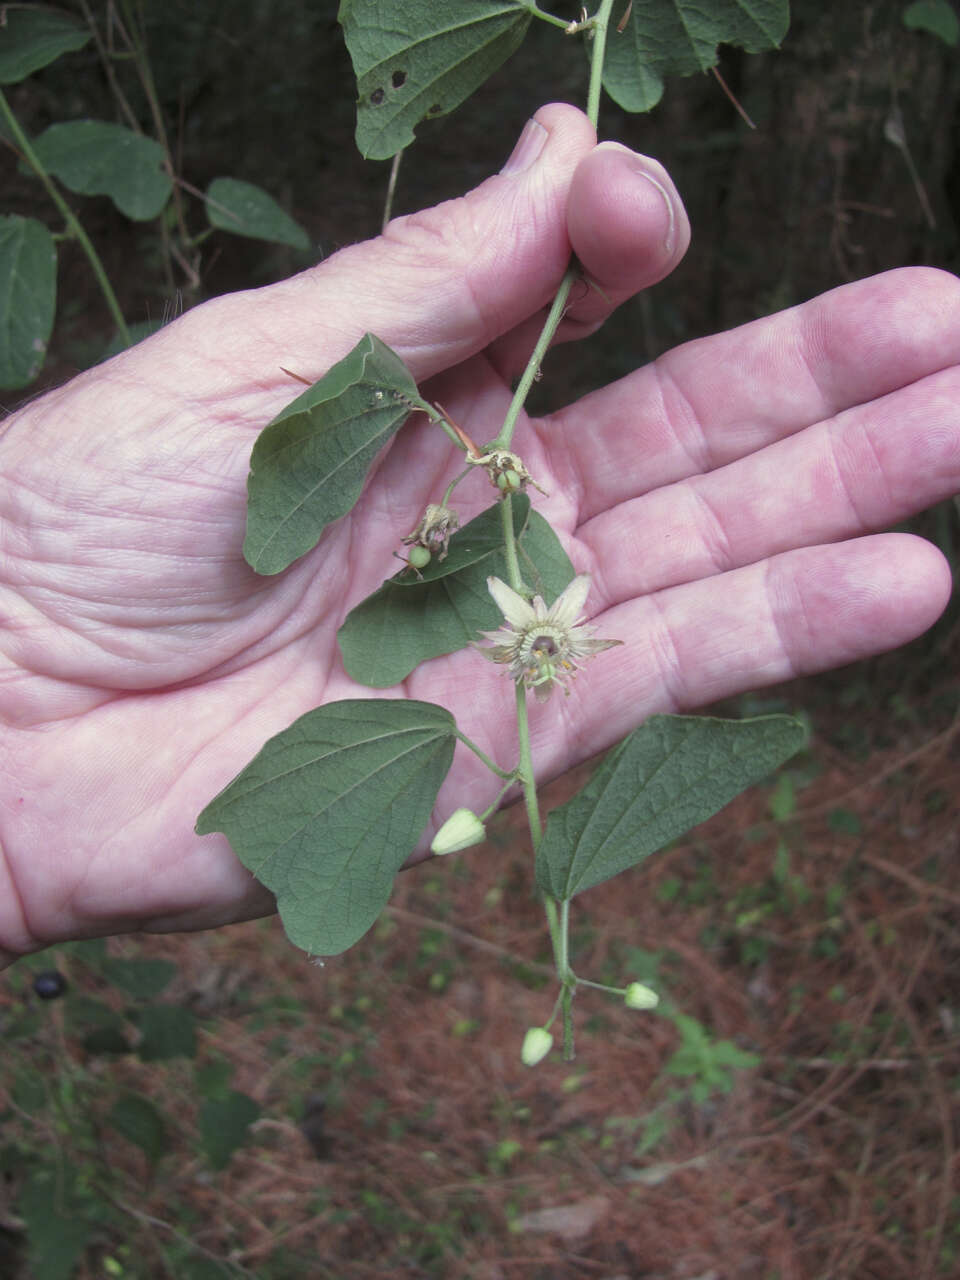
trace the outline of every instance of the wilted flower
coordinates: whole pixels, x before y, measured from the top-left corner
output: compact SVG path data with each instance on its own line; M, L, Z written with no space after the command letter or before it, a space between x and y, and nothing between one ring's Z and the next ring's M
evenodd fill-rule
M460 525L457 514L451 509L439 504L428 504L417 526L412 532L401 539L404 545L423 548L430 553L438 555L438 560L442 561L447 555L450 538ZM415 567L424 567L429 561L429 557L419 566L413 561Z
M524 1065L531 1067L537 1065L550 1051L553 1045L553 1036L543 1027L531 1027L526 1032L521 1050L521 1059Z
M523 491L530 482L542 493L546 492L532 478L521 458L509 450L493 450L485 453L468 452L466 459L468 463L481 467L486 470L491 482L504 494Z
M494 662L508 664L513 681L534 689L538 701L546 701L556 684L564 685L574 676L580 664L622 641L592 639L593 627L578 621L590 589L590 576L582 573L572 581L548 610L541 596L535 596L530 604L497 577L488 577L488 589L503 613L506 626L495 632L483 633L493 644L493 648L481 648L480 652Z

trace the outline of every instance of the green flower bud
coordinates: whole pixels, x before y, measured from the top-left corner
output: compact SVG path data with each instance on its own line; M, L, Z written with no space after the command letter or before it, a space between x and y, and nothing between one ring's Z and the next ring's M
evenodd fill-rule
M636 1010L648 1010L657 1006L659 1002L659 996L654 990L639 982L633 982L628 985L624 993L624 1002L628 1008Z
M521 1051L521 1059L524 1064L531 1067L537 1065L550 1051L553 1045L553 1036L543 1027L533 1027L528 1029L525 1035Z
M412 545L408 553L408 563L414 568L418 570L425 568L430 563L431 557L431 553L429 549L421 545Z
M431 844L431 850L434 854L443 855L458 851L480 843L485 839L485 827L479 818L468 808L459 808L450 816L437 832Z

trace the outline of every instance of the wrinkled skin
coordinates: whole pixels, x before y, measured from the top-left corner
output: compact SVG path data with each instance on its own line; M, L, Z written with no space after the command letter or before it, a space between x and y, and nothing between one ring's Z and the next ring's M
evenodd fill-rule
M595 288L578 288L560 334L565 341L591 333L615 304L666 275L683 255L689 232L680 201L663 170L611 143L596 147L591 125L572 106L543 108L512 167L460 200L393 223L385 234L276 287L217 299L186 315L143 344L29 405L4 424L0 455L0 961L66 938L125 931L205 928L271 911L272 903L219 836L194 836L195 815L272 734L323 701L371 694L345 677L334 636L347 611L396 569L392 553L457 467L459 457L439 431L416 419L398 435L353 513L330 528L315 551L276 578L258 578L242 561L247 461L257 431L302 389L280 367L314 380L370 330L390 345L478 442L493 437L572 246ZM587 607L599 634L625 643L593 659L568 696L531 706L535 759L544 778L614 742L652 712L688 710L739 691L834 666L908 641L935 621L950 594L949 568L935 548L912 536L873 533L960 489L960 289L951 275L912 268L851 285L790 311L683 347L542 421L521 421L513 444L549 498L534 497L594 586ZM448 705L469 735L507 768L515 762L511 685L499 669L467 651L428 663L389 693ZM496 788L491 775L460 745L434 814L437 824L461 803L482 810ZM494 497L478 475L456 493L464 521Z

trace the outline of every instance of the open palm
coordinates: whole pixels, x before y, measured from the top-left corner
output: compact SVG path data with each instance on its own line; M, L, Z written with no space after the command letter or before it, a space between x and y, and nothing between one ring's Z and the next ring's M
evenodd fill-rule
M272 734L323 701L369 695L344 674L335 635L347 612L397 568L391 554L460 462L437 428L415 420L394 440L353 513L328 529L319 547L277 578L257 577L242 559L247 463L256 432L300 390L284 369L314 380L371 330L401 355L423 388L480 442L493 437L572 246L594 288L582 288L564 322L565 339L592 331L612 305L670 271L687 246L685 215L663 171L610 144L596 148L589 124L574 108L547 107L527 132L516 163L463 200L393 224L387 235L268 290L222 298L195 310L142 345L31 405L8 421L0 446L0 950L4 959L63 938L129 930L205 927L271 910L271 898L238 863L222 836L195 837L195 815ZM610 744L654 711L689 709L734 692L844 662L906 641L934 621L949 594L949 571L938 551L906 535L864 536L959 489L960 292L951 276L910 270L863 282L741 330L691 344L547 419L521 423L513 443L547 496L536 503L562 536L576 568L593 576L589 607L601 635L626 642L597 658L571 691L533 712L534 754L545 777ZM512 689L501 674L467 651L427 663L387 696L410 696L448 706L465 731L504 766L513 766ZM490 775L459 747L435 815L490 802ZM491 502L480 475L456 491L463 519Z

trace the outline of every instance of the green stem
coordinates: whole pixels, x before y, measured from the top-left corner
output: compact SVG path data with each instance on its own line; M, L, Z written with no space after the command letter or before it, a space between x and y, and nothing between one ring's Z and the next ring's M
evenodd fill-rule
M578 275L577 267L571 264L564 275L538 340L519 382L498 436L490 445L490 449L509 449L516 423L539 371L542 362L560 324L572 286Z
M100 257L75 214L63 198L23 131L4 94L0 88L0 112L24 157L44 185L48 195L62 215L70 233L81 246L90 264L115 323L120 336L125 345L131 345L132 339L122 312Z
M511 495L507 494L501 499L500 508L504 539L504 548L509 584L515 592L522 593L523 581L520 569L516 539L514 529Z
M623 996L627 988L619 988L580 977L577 977L576 981L578 985L589 987L611 995Z
M516 705L519 747L518 775L522 788L533 849L535 856L543 837L543 828L533 767L529 728L526 690L521 681L516 686ZM560 904L560 912L556 900L551 897L546 897L543 904L548 924L557 975L562 984L566 983L568 975L567 952L567 903ZM565 1017L565 1043L568 1034Z
M484 823L488 821L498 810L505 794L516 783L516 772L510 775L492 803L484 812L479 815L480 821Z
M610 19L614 0L601 0L601 4L594 21L594 37L591 55L591 72L588 92L587 115L596 128L598 123L605 49Z
M445 507L449 505L455 488L469 475L475 470L475 466L471 464L461 471L453 478L445 491L440 504Z
M528 822L535 852L542 839L543 829L534 777L530 742L526 695L526 689L519 681L516 686L516 702L519 743L519 753L518 774L523 790Z
M572 1004L575 987L574 982L564 984L562 991L563 1039L562 1057L566 1062L574 1059L574 1046L572 1008Z
M381 231L385 231L392 217L392 211L401 161L405 148L401 148L393 157L389 178L381 227Z
M462 453L468 453L467 447L444 416L431 404L420 396L404 396L398 397L411 408L423 412L431 422L440 426L451 441Z
M572 287L579 273L576 263L572 261L564 275L545 322L539 338L522 375L497 438L489 447L493 449L509 449L516 424L544 358L562 319ZM605 46L614 0L602 0L598 12L590 22L594 35L591 56L591 67L587 106L587 115L596 128L598 122ZM537 15L551 21L551 16L542 13L533 6L530 11ZM563 22L556 24L567 27Z
M532 16L549 24L558 27L566 33L570 26L569 21L544 11L537 7L536 3L530 2L524 6ZM576 30L581 30L585 29L591 25L591 20L589 20L583 26L577 24Z
M522 375L497 438L489 445L489 449L509 449L517 422L545 356L562 320L573 284L580 272L575 259L571 259L549 311L537 342ZM569 966L569 901L545 897L544 906L561 990L559 1000L563 1023L563 1056L570 1061L574 1053L572 1002L577 980ZM543 837L543 826L539 808L531 751L526 688L521 680L515 686L519 753L518 776L522 787L533 849L535 857ZM593 32L587 114L595 127L598 121L606 38L614 0L602 0L596 16L587 21ZM506 564L511 587L519 592L523 589L513 525L511 500L507 495L501 503ZM527 6L533 15L566 29L567 24L541 12L532 3Z
M457 728L455 736L484 763L489 770L502 779L507 779L511 784L517 779L517 769L509 771L500 768L470 739L462 731Z

